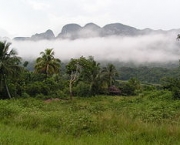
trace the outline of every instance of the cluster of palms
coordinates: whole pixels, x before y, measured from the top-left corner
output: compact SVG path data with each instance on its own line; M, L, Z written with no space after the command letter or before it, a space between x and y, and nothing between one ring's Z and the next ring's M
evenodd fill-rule
M90 58L81 57L78 59L71 59L71 60L66 66L67 73L71 76L70 79L70 93L72 96L72 85L74 82L78 83L88 86L88 88L85 93L87 94L85 95L95 95L110 87L110 86L114 85L115 81L115 77L119 75L118 74L114 65L110 64L109 64L105 67L101 68L100 63L96 62L92 56L88 57Z
M66 74L68 74L67 83L69 80L69 92L72 99L73 92L72 88L83 82L84 84L88 86L87 94L94 95L98 94L101 89L107 88L113 85L115 81L115 78L117 74L117 72L115 68L112 64L108 64L106 67L102 68L100 67L100 63L96 62L93 57L85 58L86 57L81 57L77 59L71 59L67 65L66 66ZM12 78L18 78L23 73L25 69L23 66L25 66L29 63L25 62L24 65L20 65L21 63L21 58L17 56L17 54L13 49L9 51L11 43L4 41L5 42L0 42L0 95L1 93L0 98L3 98L3 96L7 96L11 99L11 94L7 83L14 79ZM34 68L34 74L41 74L46 76L45 79L52 77L54 74L61 75L60 73L61 61L58 59L54 57L54 53L53 49L47 49L43 52L39 52L41 56L36 59L36 62Z

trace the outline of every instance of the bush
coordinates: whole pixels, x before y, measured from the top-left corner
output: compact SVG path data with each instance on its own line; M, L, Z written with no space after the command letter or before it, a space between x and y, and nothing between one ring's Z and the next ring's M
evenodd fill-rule
M10 103L6 100L2 101L0 103L0 120L6 119L4 120L6 120L10 119L11 117L11 119L15 117L16 117L19 112L20 111L21 111L18 105L12 103L8 104ZM11 120L7 121L9 122Z
M120 88L122 95L129 96L134 95L138 94L136 93L141 91L141 88L139 80L138 80L135 78L130 78L132 79L128 80L128 82L124 82L120 84Z
M26 93L22 93L21 97L24 98L29 98L30 96L30 95Z
M176 87L173 87L172 92L173 98L176 99L180 99L180 88Z
M82 97L87 97L91 96L91 93L89 89L90 86L87 84L83 82L79 82L77 86L75 87L75 91L74 89L76 95Z
M156 90L156 87L154 85L148 84L143 84L142 87L143 91L151 91Z
M135 87L128 83L123 84L121 87L120 87L122 95L126 96L135 95Z
M51 96L50 94L51 98L58 98L63 99L67 98L67 94L65 93L63 92L65 91L60 90L56 91L54 94L53 92Z
M180 99L180 78L167 78L163 80L162 84L163 88L168 90L171 91L174 99Z
M31 96L35 96L39 94L48 95L49 91L50 91L48 87L45 83L41 82L34 82L34 83L27 85L25 89L26 93L30 95Z

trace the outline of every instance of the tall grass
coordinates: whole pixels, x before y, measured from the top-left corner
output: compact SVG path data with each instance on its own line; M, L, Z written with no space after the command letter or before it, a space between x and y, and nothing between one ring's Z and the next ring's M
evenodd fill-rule
M65 100L46 102L42 100L31 98L12 100L0 100L0 144L15 145L27 144L48 145L50 144L55 145L63 144L72 145L76 144L81 145L97 144L109 145L114 144L112 145L146 144L180 144L180 128L179 124L180 116L180 101L171 99L171 93L167 91L156 91L154 92L145 92L138 96L130 97L100 96L89 98L75 98L71 101Z

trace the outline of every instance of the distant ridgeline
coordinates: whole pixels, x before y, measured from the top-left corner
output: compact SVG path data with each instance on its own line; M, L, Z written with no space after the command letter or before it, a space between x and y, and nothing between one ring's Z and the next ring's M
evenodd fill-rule
M64 26L63 27L60 33L56 36L54 34L52 30L47 30L46 32L33 35L30 37L15 37L14 40L20 41L31 40L29 41L47 40L64 39L68 39L72 40L82 38L105 37L114 36L134 36L150 34L166 34L171 33L176 35L177 34L180 32L180 29L174 29L166 31L164 30L153 30L148 28L144 29L141 30L136 28L119 23L116 23L108 24L103 27L101 27L93 23L89 23L82 27L77 24L68 24Z

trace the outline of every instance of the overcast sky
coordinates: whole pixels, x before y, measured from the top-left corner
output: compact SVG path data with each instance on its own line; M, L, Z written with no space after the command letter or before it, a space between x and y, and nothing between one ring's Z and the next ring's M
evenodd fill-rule
M117 22L135 27L141 29L148 28L170 30L168 29L180 28L180 20L179 16L180 0L0 0L0 36L2 37L7 36L11 38L17 36L31 36L32 34L44 32L48 29L52 29L56 35L59 33L64 25L70 23L77 23L83 26L87 23L92 22L97 24L101 27L109 23L113 23Z

